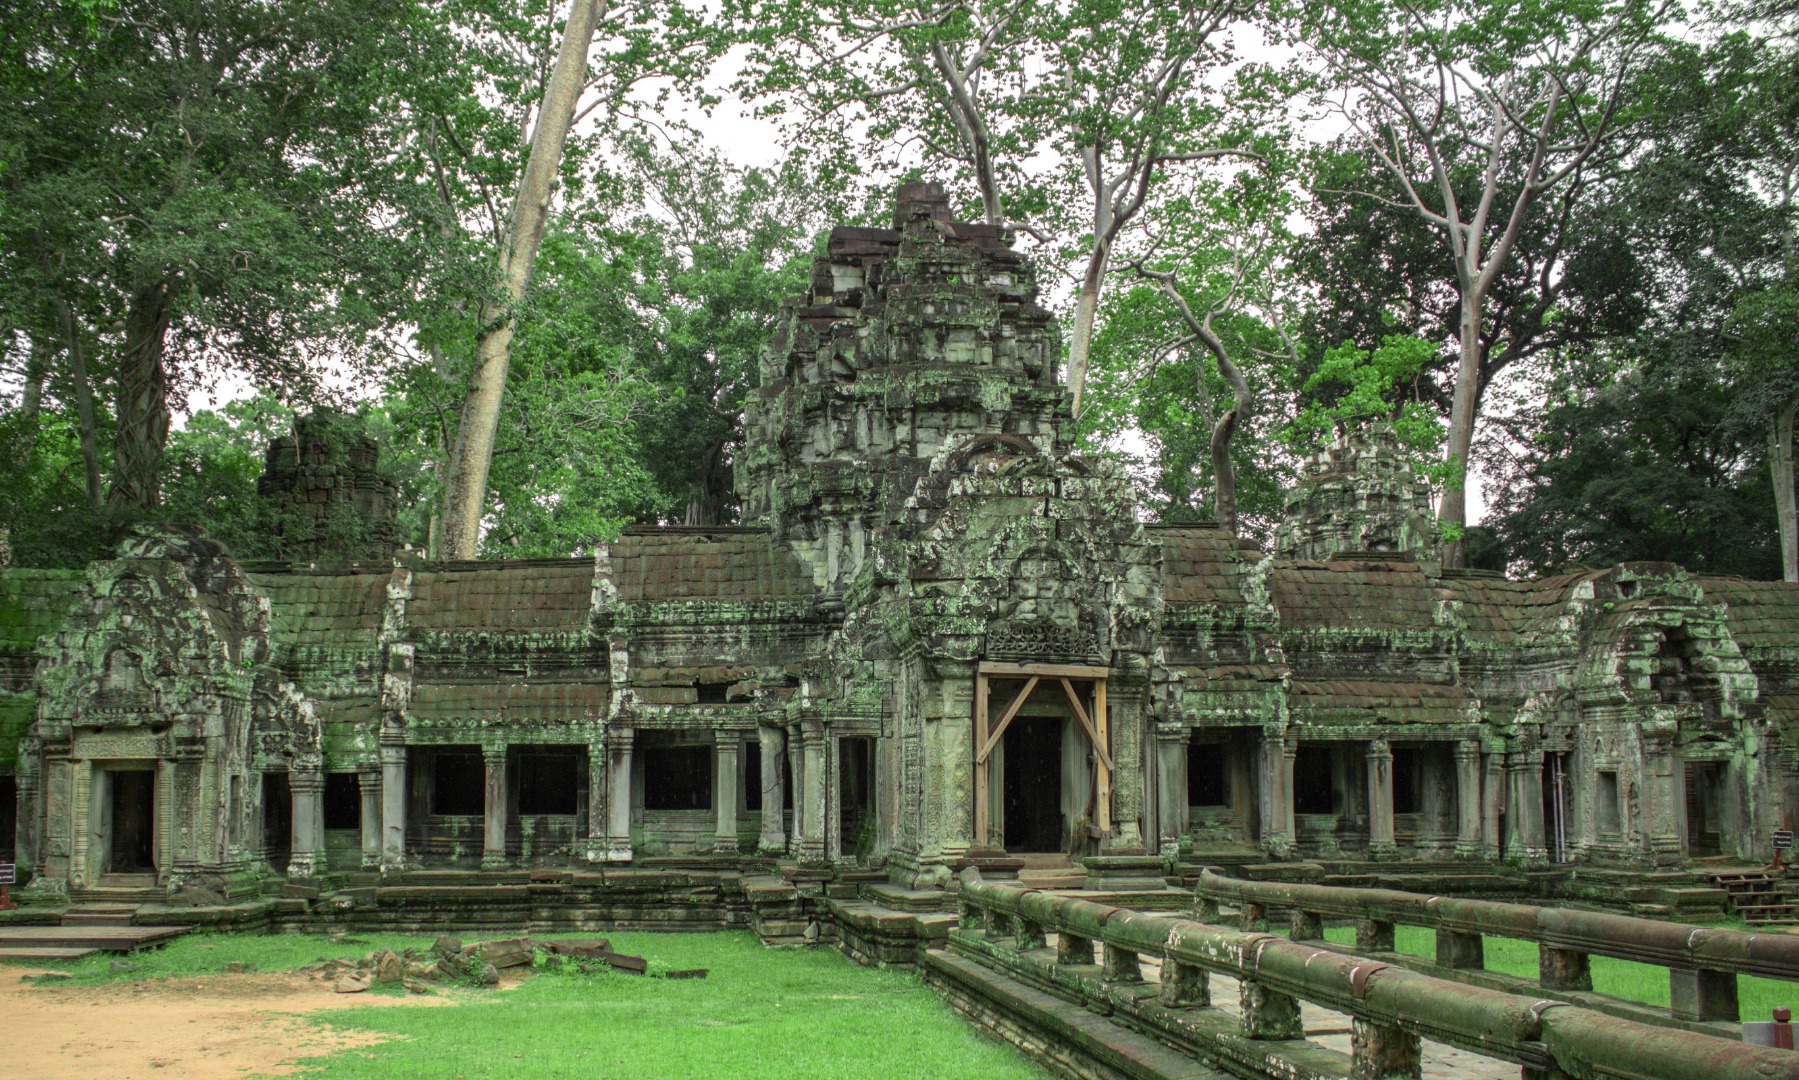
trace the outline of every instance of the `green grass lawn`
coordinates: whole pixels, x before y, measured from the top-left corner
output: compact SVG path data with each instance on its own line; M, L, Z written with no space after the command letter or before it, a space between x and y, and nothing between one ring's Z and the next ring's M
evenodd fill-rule
M1595 956L1590 961L1595 992L1665 1007L1670 1003L1667 968L1617 959ZM1799 1009L1799 983L1742 975L1738 981L1740 1013L1744 1020L1768 1020L1773 1006L1786 1005ZM1532 942L1490 936L1483 938L1486 968L1509 975L1536 980L1539 970L1538 947ZM1395 942L1398 952L1435 959L1435 932L1419 927L1397 926ZM1353 943L1353 927L1335 926L1326 929L1326 938L1332 942Z
M377 1045L306 1062L302 1075L338 1078L581 1078L585 1080L954 1080L958 1078L1041 1080L1046 1075L1010 1047L982 1038L913 973L860 967L832 950L769 950L747 932L674 934L608 933L616 950L648 958L652 977L543 971L510 990L450 989L454 1006L349 1008L311 1017L318 1024L377 1032L390 1038ZM367 933L334 944L319 936L193 935L134 959L132 971L112 975L107 957L57 964L79 983L210 974L236 960L266 972L297 968L321 957L356 957L381 947L427 946L431 938ZM700 966L711 972L705 980L664 980L656 973Z

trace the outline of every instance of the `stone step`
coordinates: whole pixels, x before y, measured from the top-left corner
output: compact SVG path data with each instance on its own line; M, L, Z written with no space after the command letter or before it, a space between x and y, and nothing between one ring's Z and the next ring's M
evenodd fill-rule
M56 946L0 946L0 960L35 961L54 961L80 959L98 952L97 948L64 947Z
M1081 889L1088 878L1084 870L1077 869L1057 870L1033 870L1027 869L1019 871L1018 880L1021 887L1039 889Z
M0 929L0 949L45 947L99 950L108 952L129 953L142 948L160 945L188 932L192 928L181 926L65 926L59 927L29 926Z
M72 911L62 915L61 926L130 926L134 912L129 911L122 913L99 913Z

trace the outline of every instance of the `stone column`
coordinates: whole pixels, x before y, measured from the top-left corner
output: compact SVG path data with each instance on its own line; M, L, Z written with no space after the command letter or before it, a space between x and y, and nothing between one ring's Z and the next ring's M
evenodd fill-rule
M320 762L314 761L304 763L296 761L290 768L289 781L292 804L290 859L287 872L291 879L306 879L323 870L325 862L323 850L323 792L325 781Z
M802 753L804 764L800 790L803 796L804 811L798 828L800 838L796 857L803 862L820 862L826 859L824 830L826 823L826 776L825 747L828 741L827 733L821 730L805 731L803 736Z
M783 758L786 752L784 733L779 728L764 726L758 732L760 747L762 820L758 845L759 853L766 855L782 854L786 850L785 811L785 786L783 778Z
M1458 837L1454 852L1460 857L1473 858L1480 854L1481 818L1481 758L1480 745L1477 740L1465 740L1457 743L1454 748L1456 775Z
M1482 766L1480 855L1484 860L1497 861L1501 856L1503 844L1500 827L1500 817L1505 798L1504 759L1502 754L1484 754Z
M1644 767L1641 785L1641 842L1651 861L1657 866L1677 864L1685 854L1685 836L1681 824L1685 815L1683 773L1673 746L1674 725L1670 723L1666 732L1645 730L1642 746ZM1631 823L1626 819L1623 825L1628 835Z
M589 778L586 845L584 854L587 862L600 862L605 860L608 847L608 816L607 755L604 739L594 738L587 743Z
M1508 834L1506 856L1508 860L1529 865L1541 865L1547 862L1542 805L1542 773L1543 753L1539 745L1506 754L1506 767L1511 779L1511 798L1508 808Z
M22 756L20 764L30 770L21 772L17 778L17 802L14 844L15 858L22 879L25 874L41 867L40 859L39 830L42 821L41 796L42 787L39 775Z
M607 814L608 819L606 860L610 862L628 863L634 858L630 832L632 803L632 762L634 743L634 728L612 728L608 745L609 753Z
M485 768L484 837L482 863L483 869L503 869L507 867L507 840L508 822L507 748L504 744L484 746L483 755Z
M358 772L358 787L360 810L359 818L361 833L361 866L366 869L378 868L381 861L382 839L382 787L381 772L379 766L366 766Z
M1389 857L1397 853L1394 828L1392 751L1385 739L1374 739L1369 742L1366 749L1367 782L1369 803L1369 853L1376 857Z
M1354 1080L1418 1080L1421 1076L1421 1042L1419 1036L1398 1026L1357 1017L1352 1020L1352 1061L1350 1077Z
M407 829L407 749L404 745L384 744L381 748L382 774L381 792L382 806L382 833L380 865L383 872L404 870L405 866L405 841Z
M1265 728L1260 745L1260 772L1258 789L1260 793L1260 844L1271 857L1282 858L1291 851L1293 832L1291 762L1285 735Z
M1180 842L1188 828L1187 785L1186 769L1189 729L1177 735L1160 737L1156 742L1159 850L1164 856L1178 853Z
M805 830L805 821L807 812L804 782L806 767L806 758L802 749L803 735L796 727L785 740L788 769L788 782L792 787L793 814L788 842L788 853L797 857L802 836Z
M734 731L716 732L714 798L716 824L714 842L715 854L735 856L738 852L737 820L739 743L742 734Z

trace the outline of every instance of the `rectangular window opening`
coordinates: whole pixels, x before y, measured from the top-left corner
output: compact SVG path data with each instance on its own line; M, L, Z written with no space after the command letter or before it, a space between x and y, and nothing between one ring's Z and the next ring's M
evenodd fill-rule
M340 830L359 829L361 825L361 805L359 776L354 772L335 772L326 774L323 798L324 827L328 830Z
M761 747L759 739L751 739L745 743L740 757L743 771L740 787L744 794L744 809L746 813L756 813L761 811L763 806L763 783Z
M712 786L715 748L710 744L670 746L646 746L643 751L644 809L653 811L710 810L713 799Z
M1294 787L1293 798L1295 812L1299 814L1330 814L1336 812L1333 755L1330 747L1302 745L1298 749L1294 764L1293 783Z
M1598 831L1602 833L1621 833L1622 818L1619 795L1619 779L1616 770L1596 772L1594 789L1595 821Z
M481 750L476 747L440 747L433 752L431 814L441 816L482 816L485 812L485 764Z
M697 703L702 704L726 704L728 700L729 683L699 683L697 689Z
M1392 776L1393 812L1397 814L1414 814L1422 812L1423 792L1420 748L1414 747L1394 747L1392 751Z
M520 815L576 815L578 811L580 782L584 764L582 753L577 749L544 748L519 750L516 757L517 811Z

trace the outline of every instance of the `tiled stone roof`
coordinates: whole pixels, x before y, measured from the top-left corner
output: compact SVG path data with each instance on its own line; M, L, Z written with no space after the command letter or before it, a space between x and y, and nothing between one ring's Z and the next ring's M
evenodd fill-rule
M1196 525L1183 527L1157 527L1149 533L1162 546L1164 574L1164 602L1173 605L1198 605L1224 608L1243 606L1241 579L1246 571L1245 557L1236 538L1220 528ZM1259 553L1248 552L1249 559L1259 558Z
M1519 581L1494 578L1449 579L1442 584L1460 603L1460 614L1465 626L1465 637L1469 642L1486 645L1517 645L1520 640L1555 631L1568 608L1569 592L1576 583L1591 575L1582 573Z
M449 568L422 570L415 573L405 619L408 627L421 632L500 633L570 633L584 631L590 619L595 568L592 558L491 564L491 568Z
M734 602L801 599L817 593L810 574L785 546L763 529L699 529L673 528L628 532L611 545L612 576L622 603L682 601Z
M1744 650L1774 647L1799 648L1799 626L1795 622L1799 607L1799 584L1774 581L1754 581L1731 577L1694 577L1708 599L1727 604L1727 617L1732 636Z
M272 610L272 634L277 644L291 648L335 647L374 648L384 615L388 574L248 574L252 586L269 597Z
M1435 724L1475 722L1479 719L1470 708L1472 697L1465 687L1407 682L1353 681L1295 681L1290 686L1289 709L1294 721L1307 724L1336 722L1402 724Z
M1324 629L1428 631L1436 626L1437 586L1416 563L1375 561L1366 562L1332 561L1277 563L1269 577L1270 595L1279 613L1281 628L1292 630Z

